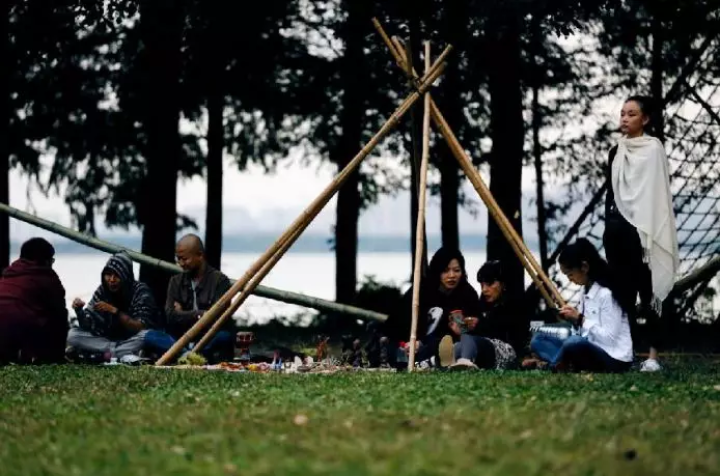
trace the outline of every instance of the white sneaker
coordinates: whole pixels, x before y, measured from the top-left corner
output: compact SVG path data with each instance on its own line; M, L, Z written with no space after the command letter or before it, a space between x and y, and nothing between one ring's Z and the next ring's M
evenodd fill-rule
M478 368L476 364L470 360L465 358L460 358L453 364L449 366L449 369L454 371L457 370L477 370Z
M118 359L119 363L127 365L139 365L140 363L147 362L149 359L133 354L127 354Z
M640 371L643 372L652 372L661 371L662 367L657 360L653 359L647 359L641 364Z

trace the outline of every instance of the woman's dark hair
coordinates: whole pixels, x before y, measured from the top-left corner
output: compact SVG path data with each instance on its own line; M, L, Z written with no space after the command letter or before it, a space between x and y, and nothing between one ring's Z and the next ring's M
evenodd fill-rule
M477 272L477 279L478 283L491 284L495 282L500 282L504 284L505 280L502 267L500 261L495 260L484 263Z
M462 276L461 281L467 281L467 274L465 268L465 259L461 252L457 249L442 247L436 251L436 252L431 259L429 265L427 278L426 282L432 286L436 286L440 281L440 275L445 271L449 264L453 259L457 260L462 271Z
M567 246L560 254L558 261L563 267L571 269L577 269L581 268L584 262L588 264L588 274L591 281L610 289L614 298L626 313L631 314L635 303L624 302L623 296L617 286L610 267L606 261L602 258L596 248L590 241L585 238L579 238L573 243Z
M637 95L629 96L625 101L625 103L630 102L636 102L638 105L642 114L648 117L648 122L643 128L645 133L655 136L657 135L657 114L653 98L649 96Z

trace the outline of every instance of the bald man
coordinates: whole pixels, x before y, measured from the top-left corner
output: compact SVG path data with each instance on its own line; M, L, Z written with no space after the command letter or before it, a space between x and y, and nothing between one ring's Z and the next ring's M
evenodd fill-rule
M150 348L163 353L181 336L186 332L230 289L231 283L228 277L207 263L202 240L197 235L189 234L182 237L176 244L176 260L183 272L172 277L169 283L165 308L167 319L167 333L155 332L146 337L146 342ZM233 319L227 319L223 327L201 352L210 361L233 360L236 329ZM209 326L195 338L195 343L202 339Z

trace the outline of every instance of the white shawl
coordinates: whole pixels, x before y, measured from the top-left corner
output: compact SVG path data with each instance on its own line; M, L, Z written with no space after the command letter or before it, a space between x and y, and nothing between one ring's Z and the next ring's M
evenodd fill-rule
M637 229L644 252L644 259L651 271L654 298L661 301L667 297L674 284L679 265L679 253L676 226L669 180L669 171L668 162L662 143L655 137L645 135L635 138L621 138L618 143L617 153L612 165L611 183L617 207L622 216Z

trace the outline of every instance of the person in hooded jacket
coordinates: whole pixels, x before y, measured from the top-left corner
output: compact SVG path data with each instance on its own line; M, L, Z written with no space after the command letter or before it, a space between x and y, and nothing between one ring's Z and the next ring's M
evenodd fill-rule
M21 245L20 257L5 269L0 280L0 363L58 363L64 360L65 343L68 330L68 315L65 298L65 290L57 274L52 268L55 252L54 247L44 238L32 238Z
M122 361L125 356L136 355L143 349L145 335L148 329L161 328L161 313L149 287L144 283L135 280L131 259L127 253L121 252L111 256L101 274L101 284L96 290L87 306L81 299L77 298L72 303L78 318L79 327L71 328L68 334L68 345L80 353L101 354L106 361L116 358Z
M418 343L416 358L417 363L428 361L435 357L435 365L443 367L451 364L452 356L440 355L440 343L444 336L452 336L450 350L452 354L452 340L460 339L451 328L451 316L471 321L480 314L478 294L468 282L464 257L459 250L442 247L433 256L429 264L427 274L421 281L419 310L416 336ZM403 343L409 340L412 317L412 302L413 288L411 287L403 296L396 311L390 315L383 327L383 334L388 338L391 347L404 347Z

